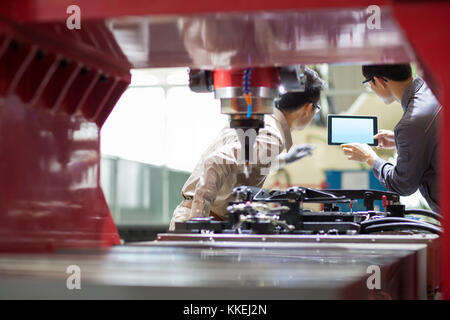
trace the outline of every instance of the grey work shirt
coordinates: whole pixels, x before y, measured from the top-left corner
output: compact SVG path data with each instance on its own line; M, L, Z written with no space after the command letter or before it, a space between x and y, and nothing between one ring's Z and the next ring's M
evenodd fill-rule
M387 189L403 196L412 195L418 188L432 210L436 212L440 211L438 203L439 196L438 173L438 152L440 112L441 106L436 99L426 84L420 77L416 77L405 90L401 102L404 113L401 119L394 129L395 141L398 155L396 166L377 157L372 167L374 174Z

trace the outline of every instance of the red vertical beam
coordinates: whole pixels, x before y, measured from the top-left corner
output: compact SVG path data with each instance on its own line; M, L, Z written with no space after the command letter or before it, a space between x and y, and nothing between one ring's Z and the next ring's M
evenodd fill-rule
M0 18L0 191L0 252L36 252L51 251L58 248L101 248L120 243L120 239L101 188L99 179L100 161L100 126L130 82L129 65L127 61L109 52L115 48L106 44L108 40L103 40L99 49L85 43L73 42L73 39L84 39L81 35L68 37L47 31L54 29L43 26L30 26L16 25ZM108 29L98 33L98 37L108 36ZM92 119L86 119L83 110L88 110ZM103 23L95 27L101 30Z
M450 299L450 180L450 166L446 160L450 158L450 64L448 60L450 53L450 3L438 2L428 2L415 4L397 3L393 5L394 16L398 22L416 53L419 62L424 71L425 79L440 102L443 106L443 113L440 145L441 149L440 174L441 191L440 204L444 219L443 223L444 233L442 237L441 268L441 274L444 299Z

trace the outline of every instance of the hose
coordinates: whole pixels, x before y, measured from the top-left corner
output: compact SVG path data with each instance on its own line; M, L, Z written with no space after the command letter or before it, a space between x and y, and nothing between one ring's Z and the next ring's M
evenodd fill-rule
M415 215L419 215L429 217L434 219L440 222L442 222L442 216L438 213L432 211L420 209L408 209L406 210L405 211L405 215L410 215L408 214Z
M243 81L243 91L244 97L248 106L247 114L247 118L251 117L252 111L252 105L250 87L250 81L252 72L252 68L248 68L244 70Z
M430 223L415 220L406 218L396 217L386 217L388 218L383 217L383 218L369 220L364 222L361 222L361 225L364 229L364 227L368 227L373 225L389 223L411 223L424 224L428 225Z
M427 225L419 223L387 223L385 224L377 224L370 226L366 227L361 233L369 233L387 231L403 230L407 229L412 230L420 230L425 231L436 234L442 234L442 229L438 227L431 225Z

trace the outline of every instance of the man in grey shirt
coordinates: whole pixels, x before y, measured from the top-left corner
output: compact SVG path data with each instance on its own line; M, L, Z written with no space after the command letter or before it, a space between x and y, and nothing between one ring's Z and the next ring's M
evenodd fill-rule
M368 65L362 67L363 76L367 79L363 82L367 85L387 104L397 101L401 103L404 114L396 126L394 132L386 130L380 130L374 138L379 139L379 147L386 148L397 148L397 165L381 160L368 144L346 144L341 146L348 159L367 163L371 166L375 175L388 190L396 192L403 196L412 195L418 188L433 211L439 212L438 150L439 138L439 122L441 106L432 93L425 82L419 77L412 78L411 66L407 64L393 64L391 65Z

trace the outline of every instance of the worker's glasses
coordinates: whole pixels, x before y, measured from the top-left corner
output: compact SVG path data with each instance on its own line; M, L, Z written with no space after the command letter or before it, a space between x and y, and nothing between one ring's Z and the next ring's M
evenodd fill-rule
M373 76L369 78L363 81L362 80L362 84L367 88L365 89L371 90L370 82L372 81L375 82L374 79L375 76ZM378 77L385 81L388 81L385 78L381 77Z
M362 81L362 84L365 86L366 90L371 91L371 87L370 82L373 81L374 81L374 77L371 77L369 78L364 81Z
M312 105L316 108L316 113L319 113L321 109L320 105L319 105L316 103L311 101Z

